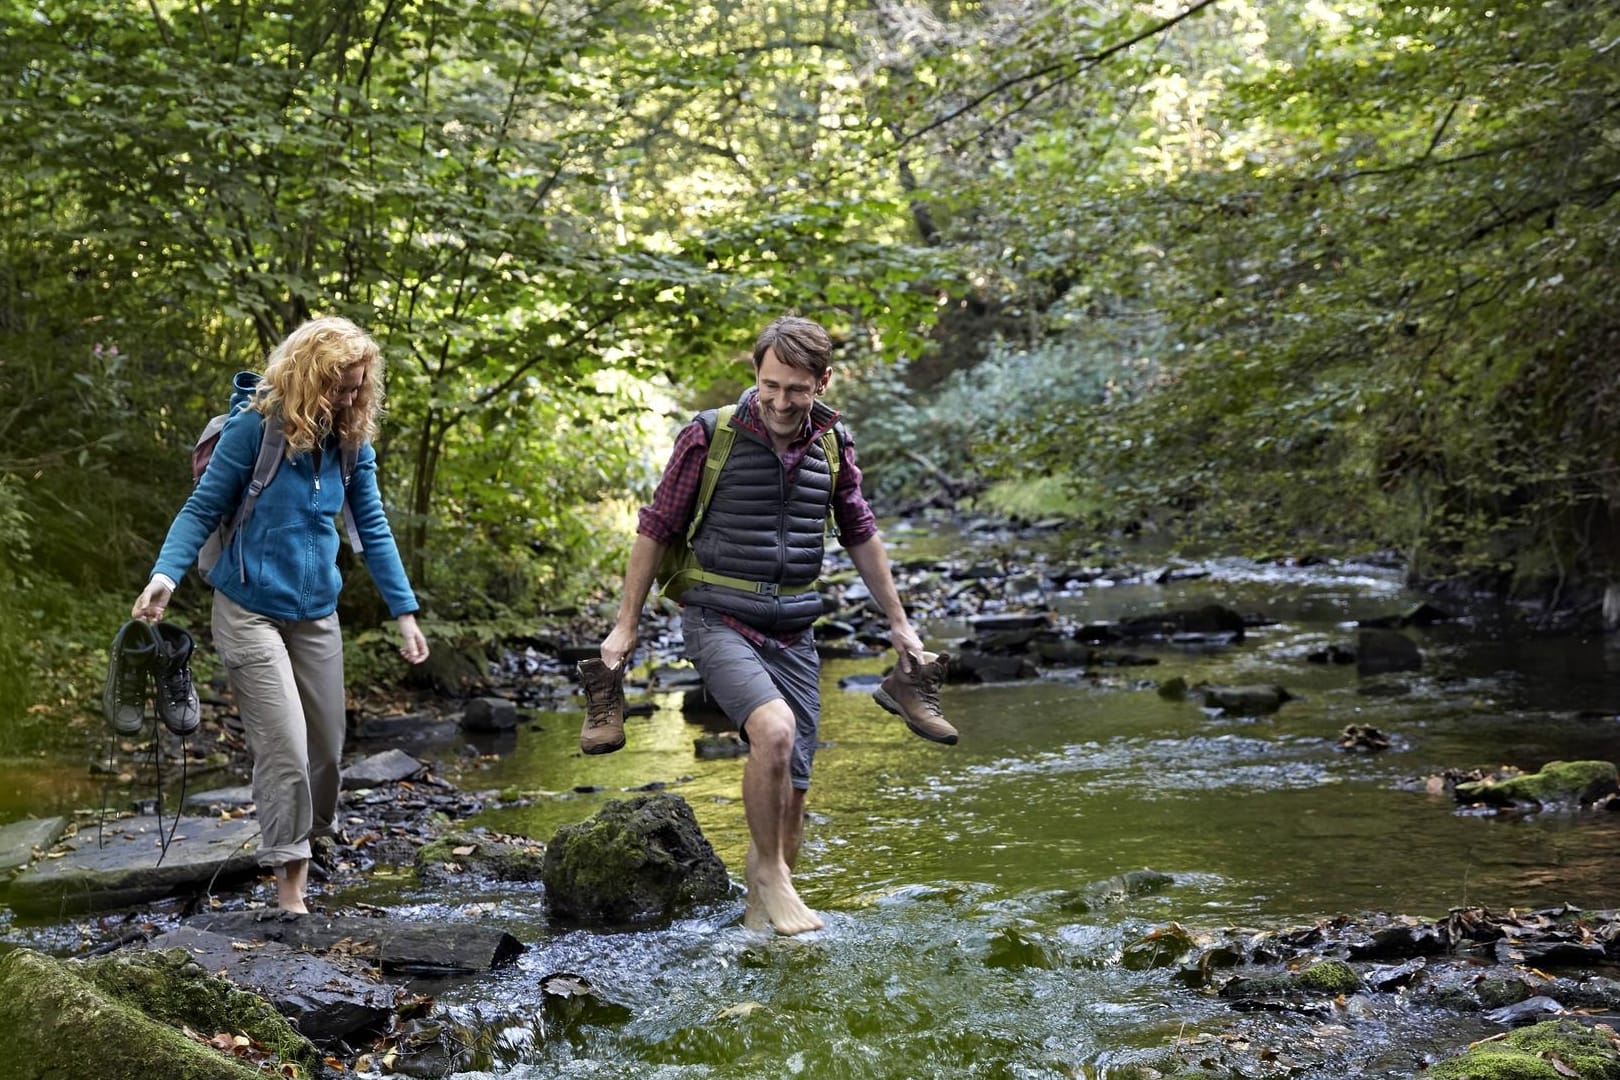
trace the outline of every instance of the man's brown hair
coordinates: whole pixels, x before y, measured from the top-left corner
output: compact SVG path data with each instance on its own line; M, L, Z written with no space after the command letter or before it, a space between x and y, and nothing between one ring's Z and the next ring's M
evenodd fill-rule
M830 369L832 342L826 330L817 322L798 316L781 316L765 327L756 340L753 350L753 363L757 370L762 363L767 350L773 350L778 360L784 364L810 372L819 380Z

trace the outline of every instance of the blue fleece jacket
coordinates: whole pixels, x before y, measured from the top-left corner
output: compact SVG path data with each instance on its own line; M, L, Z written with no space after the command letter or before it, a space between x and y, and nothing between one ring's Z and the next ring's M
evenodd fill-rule
M299 453L284 461L260 495L253 513L218 562L210 583L245 609L271 618L306 620L322 618L335 610L342 582L336 560L341 541L334 519L344 504L341 452L336 440L329 440L316 475L314 454ZM208 466L172 524L153 569L178 583L207 539L223 523L228 524L252 478L265 416L255 410L235 411L225 423ZM396 616L419 609L398 552L377 487L374 448L368 443L361 447L347 493L367 567L391 613Z

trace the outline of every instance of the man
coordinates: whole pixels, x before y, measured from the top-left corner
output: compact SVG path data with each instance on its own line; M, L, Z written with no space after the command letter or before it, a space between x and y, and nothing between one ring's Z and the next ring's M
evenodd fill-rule
M819 399L830 379L831 340L820 324L788 315L767 325L753 346L755 385L742 395L730 423L735 437L691 545L701 571L681 595L685 648L711 694L751 748L743 777L743 800L751 841L747 857L745 925L789 935L822 928L823 922L798 896L790 877L800 848L806 796L819 725L819 661L811 629L823 606L813 586L822 564L824 527L829 506L844 546L887 621L899 664L875 697L923 738L954 745L958 735L939 712L937 697L947 658L926 653L902 606L873 515L862 495L852 442L839 428L837 469L829 464L823 435L837 425L838 414ZM600 647L600 659L580 665L590 711L580 737L585 753L609 752L622 746L622 684L624 665L636 645L639 616L666 548L684 536L692 520L711 436L699 419L682 429L651 504L642 509L615 625Z

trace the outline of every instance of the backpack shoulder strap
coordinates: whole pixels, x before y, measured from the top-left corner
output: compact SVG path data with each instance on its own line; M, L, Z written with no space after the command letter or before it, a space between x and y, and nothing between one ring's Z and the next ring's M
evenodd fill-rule
M285 455L286 441L284 428L270 417L261 417L260 441L251 478L228 528L222 536L223 551L228 551L235 537L252 517L258 497L275 476ZM238 554L239 577L245 582L245 561L239 549Z
M846 433L841 423L832 426L819 437L829 468L833 483L835 487L842 464L842 451L846 441Z
M351 448L344 447L341 454L342 479L345 496L342 511L342 517L350 546L356 554L363 554L364 547L359 534L357 523L348 496L349 485L358 466L359 446Z
M839 532L833 513L833 508L839 475L842 465L842 451L847 434L841 423L836 423L820 435L820 440L829 470L830 478L829 497L827 516L827 534L836 538Z
M687 532L688 541L695 537L707 507L712 498L718 479L735 441L735 433L730 424L736 405L727 405L715 410L706 410L698 415L697 419L704 427L709 436L709 444L693 516Z

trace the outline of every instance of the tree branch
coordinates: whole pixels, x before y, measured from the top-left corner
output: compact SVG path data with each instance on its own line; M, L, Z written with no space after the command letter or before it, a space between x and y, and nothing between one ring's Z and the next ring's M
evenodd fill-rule
M1096 53L1076 57L1006 79L954 109L901 138L895 149L900 149L931 131L944 126L1019 85L1053 75L1058 77L1054 84L1072 78L1082 70L1099 64L1143 41L1162 33L1215 4L1219 0L1199 0L1182 12L1123 41L1110 46Z

